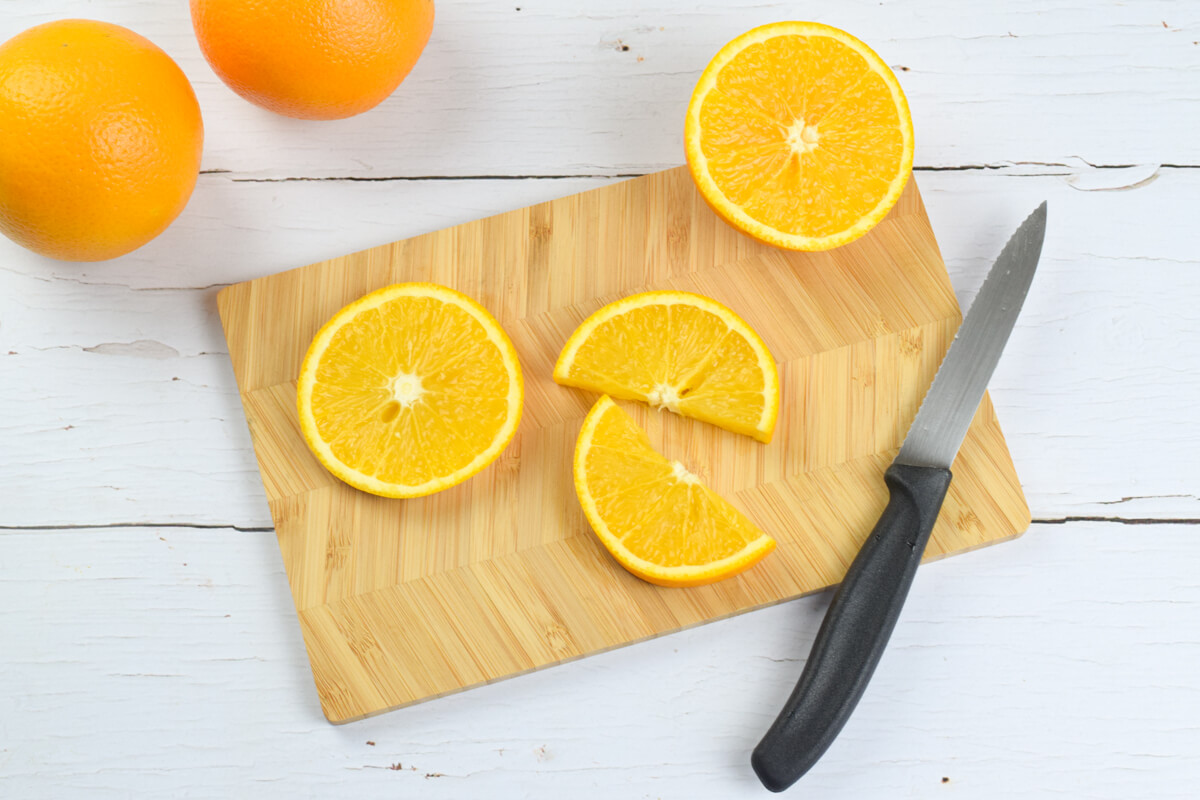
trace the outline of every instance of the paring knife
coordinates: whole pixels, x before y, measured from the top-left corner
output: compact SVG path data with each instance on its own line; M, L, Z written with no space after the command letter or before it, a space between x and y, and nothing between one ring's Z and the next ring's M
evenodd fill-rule
M829 607L797 685L775 722L754 751L750 763L764 785L773 792L783 791L806 773L819 759L839 733L864 692L892 632L951 481L951 465L964 438L1025 299L1040 257L1046 224L1046 206L1044 202L1018 227L995 262L944 358L894 462L884 474L890 497L884 512L848 570Z

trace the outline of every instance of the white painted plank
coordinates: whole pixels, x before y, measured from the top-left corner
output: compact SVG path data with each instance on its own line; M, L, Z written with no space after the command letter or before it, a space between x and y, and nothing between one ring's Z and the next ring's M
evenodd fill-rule
M788 18L815 19L845 28L869 43L898 70L917 120L918 164L936 166L1032 161L1063 162L1077 156L1095 164L1200 163L1200 143L1194 135L1200 113L1200 5L1165 0L1100 4L1076 0L1022 0L986 5L937 0L918 4L859 0L838 3L735 1L702 4L636 0L590 3L555 0L438 2L434 34L421 61L393 98L367 115L346 121L313 123L286 119L252 106L223 86L203 60L191 28L186 4L133 0L60 0L53 4L8 2L0 26L0 41L32 24L68 16L98 17L129 26L152 39L176 58L195 85L207 123L205 168L230 170L238 176L604 174L650 171L680 162L683 111L700 70L725 41L758 24Z
M237 184L230 202L171 248L153 243L145 256L100 265L65 265L36 258L0 241L0 406L8 410L0 421L0 524L21 525L139 522L270 525L214 305L215 290L156 290L155 285L203 285L243 279L599 184L599 180L478 182ZM917 175L961 301L967 303L1008 235L1035 204L1048 197L1052 214L1045 255L1031 296L993 382L993 394L1034 514L1042 519L1067 515L1200 518L1200 419L1191 407L1200 390L1200 232L1194 224L1194 199L1200 191L1200 170L1164 169L1157 179L1129 191L1079 191L1060 176L1018 176L1019 171L926 172ZM72 502L62 503L62 486L70 486Z
M1035 519L1077 515L1173 518L1200 518L1200 417L1193 408L1200 386L1200 236L1188 196L1200 191L1200 170L1170 170L1143 187L1126 191L1079 191L1064 181L999 176L983 182L964 172L920 176L926 202L961 303L966 308L1001 247L1022 219L1044 199L1049 201L1048 231L1042 259L1025 307L989 386Z
M238 796L252 790L255 797L387 797L762 798L750 769L747 755L792 687L817 628L827 598L813 597L341 727L328 726L320 712L272 535L141 528L137 530L0 533L0 683L0 785L10 797ZM1200 545L1193 526L1082 524L1036 526L1024 539L923 568L881 668L851 723L799 790L816 797L1090 797L1191 797L1200 767L1200 683L1194 666L1200 658L1200 584L1194 576Z
M37 256L0 236L0 280L8 273L37 280L144 290L180 288L207 288L254 278L567 195L615 182L612 178L564 179L382 181L306 181L275 183L238 183L222 175L202 175L186 213L160 237L125 257L98 263L67 263ZM64 296L79 287L63 286L53 291ZM89 295L84 293L77 303L86 309Z

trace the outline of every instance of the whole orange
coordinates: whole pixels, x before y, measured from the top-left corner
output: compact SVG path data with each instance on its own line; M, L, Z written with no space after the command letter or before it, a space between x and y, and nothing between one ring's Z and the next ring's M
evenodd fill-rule
M0 231L20 245L49 257L73 261L96 261L116 257L139 247L163 231L182 212L196 183L202 151L203 127L198 103L186 76L166 53L144 38L120 26L88 20L64 20L36 26L0 45Z
M191 0L192 20L201 49L214 71L228 86L247 100L283 115L307 119L341 119L367 111L388 97L413 68L430 36L434 18L433 0Z

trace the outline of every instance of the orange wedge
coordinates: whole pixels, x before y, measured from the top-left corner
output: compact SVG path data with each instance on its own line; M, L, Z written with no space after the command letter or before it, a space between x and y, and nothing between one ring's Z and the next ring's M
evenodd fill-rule
M637 294L606 305L586 319L569 338L555 365L554 380L560 384L606 393L618 398L637 400L768 442L772 436L779 410L779 381L776 365L761 338L736 313L710 298L681 291L659 291Z
M799 250L826 250L855 240L883 219L898 199L910 175L914 153L912 120L906 99L892 70L867 45L842 30L814 22L780 22L757 27L726 44L706 67L692 95L685 122L686 157L696 185L710 206L731 225L758 239L781 247Z
M369 294L342 309L317 333L303 362L298 385L299 420L304 438L320 462L337 477L362 491L397 498L426 495L459 484L493 462L513 438L522 413L523 383L517 355L508 337L493 316L473 299L445 287L422 282L389 286Z
M624 568L646 581L665 586L693 586L711 583L737 574L753 566L774 549L776 543L733 506L701 483L681 462L668 460L653 449L645 433L606 395L597 402L585 419L575 450L574 477L576 491L588 521L604 546Z

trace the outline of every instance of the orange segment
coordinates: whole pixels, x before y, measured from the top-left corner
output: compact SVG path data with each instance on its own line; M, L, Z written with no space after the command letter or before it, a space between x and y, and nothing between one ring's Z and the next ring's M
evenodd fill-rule
M753 237L789 249L823 250L853 241L883 219L899 197L911 171L914 150L912 122L906 99L892 71L867 45L841 30L813 22L779 22L754 29L726 44L705 69L690 100L685 126L686 158L698 188L712 208L730 223Z
M390 286L372 293L342 309L317 333L302 365L298 389L299 417L305 440L322 464L340 479L364 491L388 497L416 497L444 489L466 480L492 462L512 439L522 412L523 382L515 350L496 320L480 304L457 292L434 284L410 283Z
M736 313L710 298L677 290L640 293L604 306L584 321L568 340L555 366L554 379L560 384L605 393L624 399L638 400L769 443L775 426L779 404L779 382L775 363L762 340Z
M733 506L706 487L681 462L668 460L653 449L645 433L606 395L597 402L585 420L575 449L574 469L576 491L588 520L601 542L623 567L644 580L664 586L693 586L715 582L749 569L774 549L776 543Z

